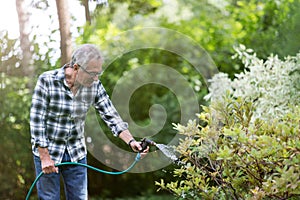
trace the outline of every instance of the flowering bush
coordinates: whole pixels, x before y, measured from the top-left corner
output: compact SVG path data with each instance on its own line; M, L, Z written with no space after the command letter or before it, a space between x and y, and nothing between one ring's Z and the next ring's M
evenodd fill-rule
M209 87L210 92L204 99L213 101L217 100L221 100L227 90L233 97L240 97L253 102L255 106L253 120L258 118L269 119L276 117L281 117L292 109L291 105L299 105L300 101L300 53L293 57L291 56L287 57L284 61L280 60L277 56L269 56L266 61L259 59L251 49L247 49L242 45L235 48L237 54L233 57L241 59L245 67L245 71L240 74L236 74L234 79L230 80L227 74L221 73L214 76L210 81L211 85Z
M185 126L178 124L174 126L178 133L184 136L175 150L180 153L180 166L173 171L175 181L166 184L163 180L156 182L160 189L169 190L179 198L196 199L232 199L236 200L241 199L253 200L268 199L291 199L295 200L300 198L300 118L299 95L299 54L295 57L289 57L284 61L279 60L276 56L271 56L265 61L259 60L253 52L242 47L237 49L237 56L241 58L246 68L244 73L240 74L232 81L224 74L220 73L211 80L210 92L207 98L211 100L211 104L207 107L203 107L203 112L198 115L199 122L192 120Z

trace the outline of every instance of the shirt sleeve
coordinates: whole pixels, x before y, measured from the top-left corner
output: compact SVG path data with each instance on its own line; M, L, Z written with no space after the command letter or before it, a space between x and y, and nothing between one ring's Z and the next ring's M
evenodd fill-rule
M48 85L44 78L40 76L35 87L32 98L32 102L30 110L30 123L31 141L34 147L48 147L48 138L47 138L45 129L46 125L45 126L46 120L46 112L48 104Z
M105 89L101 83L102 82L99 82L99 86L95 100L95 108L98 112L103 120L107 125L113 133L116 137L117 136L123 131L128 129L128 123L124 122L114 106L111 101Z

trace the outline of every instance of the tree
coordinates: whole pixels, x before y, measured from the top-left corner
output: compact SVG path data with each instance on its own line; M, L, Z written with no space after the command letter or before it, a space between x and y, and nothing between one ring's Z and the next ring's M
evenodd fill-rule
M84 6L85 10L86 23L90 25L92 20L91 14L89 8L89 1L96 2L97 2L97 6L104 5L108 6L108 0L81 0L81 4Z
M20 40L20 44L22 52L22 58L21 65L23 72L24 75L27 76L32 77L34 72L33 66L31 65L32 55L33 54L31 50L30 51L31 43L29 37L30 32L29 19L29 13L28 13L26 4L25 0L16 0L16 7L18 15L19 23Z
M82 3L85 9L85 13L86 21L87 24L91 24L91 18L89 10L89 0L82 0Z
M71 41L70 22L70 15L69 11L68 2L67 0L56 0L57 10L59 22L60 35L61 39L60 41L61 49L61 64L64 64L70 61L72 52L71 45Z

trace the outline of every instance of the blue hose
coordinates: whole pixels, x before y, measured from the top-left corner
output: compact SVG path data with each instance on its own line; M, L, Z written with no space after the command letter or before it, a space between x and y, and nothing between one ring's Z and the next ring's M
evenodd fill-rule
M107 171L99 169L89 165L80 163L72 162L67 162L56 164L54 165L57 167L65 165L76 165L85 167L89 169L91 169L97 172L112 175L118 175L123 174L131 170L135 165L141 158L141 157L140 153L138 153L134 161L129 168L125 169L124 171L114 172ZM35 185L40 178L44 173L42 171L36 178L32 184L27 194L26 199L27 200L29 200L29 198Z

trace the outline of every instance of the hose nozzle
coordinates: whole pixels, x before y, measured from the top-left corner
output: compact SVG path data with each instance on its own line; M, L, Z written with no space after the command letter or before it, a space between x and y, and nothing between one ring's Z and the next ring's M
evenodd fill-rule
M147 147L151 145L151 146L155 146L156 144L156 143L149 139L145 138L144 137L141 141L142 150L139 152L143 152Z

